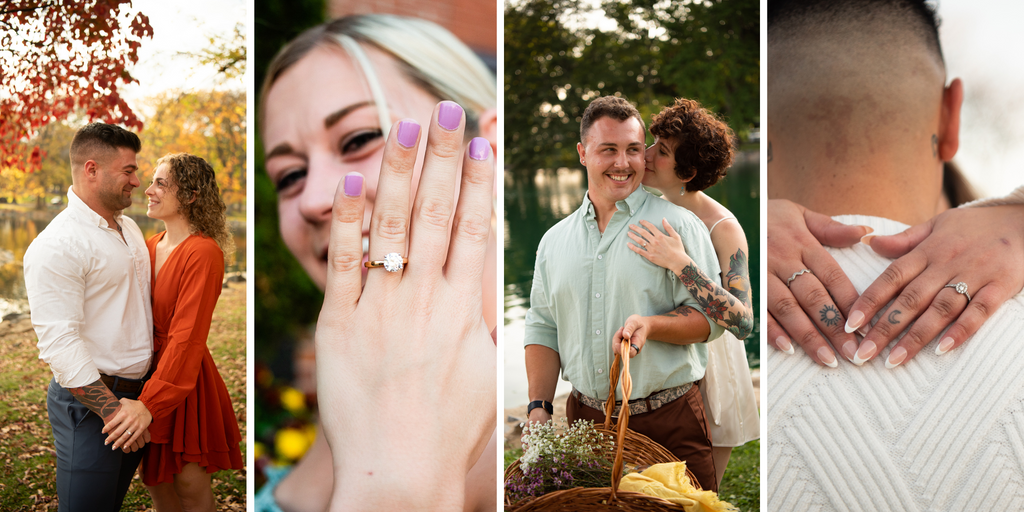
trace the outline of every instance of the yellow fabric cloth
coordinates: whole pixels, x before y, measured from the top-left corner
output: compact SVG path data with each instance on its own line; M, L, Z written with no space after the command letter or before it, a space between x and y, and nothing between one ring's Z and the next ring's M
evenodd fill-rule
M656 464L640 473L631 473L624 476L621 480L619 489L625 491L639 492L664 499L682 506L688 512L710 512L738 510L727 502L719 500L717 494L712 491L698 490L690 481L686 474L686 467L685 462Z

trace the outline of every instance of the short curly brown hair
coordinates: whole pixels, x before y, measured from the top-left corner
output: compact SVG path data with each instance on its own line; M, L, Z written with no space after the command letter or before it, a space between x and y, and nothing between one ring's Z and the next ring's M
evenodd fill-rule
M642 128L645 128L645 124L640 114L634 105L627 100L623 98L615 96L603 96L592 101L584 111L581 121L581 129L580 134L581 142L586 143L586 137L591 125L602 117L609 117L621 122L625 121L632 117L638 120Z
M734 132L714 114L701 106L699 102L681 97L671 106L664 109L652 119L650 133L662 139L669 139L676 142L675 156L675 172L681 180L690 180L683 185L687 191L701 191L717 183L726 173L733 160L735 140Z
M225 261L233 261L235 245L227 225L226 214L226 206L221 196L214 171L211 165L201 157L185 153L172 153L164 156L157 161L156 168L165 163L169 165L169 175L171 183L177 186L176 196L179 203L179 211L188 222L192 233L197 232L214 239L225 255Z

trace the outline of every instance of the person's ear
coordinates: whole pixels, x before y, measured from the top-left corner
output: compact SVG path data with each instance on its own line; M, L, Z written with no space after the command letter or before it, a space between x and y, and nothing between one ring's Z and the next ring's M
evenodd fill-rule
M586 166L585 159L585 146L581 143L583 142L579 142L578 144L577 142L577 149L579 156L581 165Z
M83 176L89 181L93 180L97 178L100 170L96 161L90 159L85 162L83 166Z
M493 156L497 154L497 139L498 117L496 109L489 109L480 114L479 121L480 136L488 140L491 146Z
M939 136L937 152L939 159L944 162L952 160L958 150L959 140L960 117L963 98L963 87L960 79L956 78L944 89L942 99L942 110L938 138Z

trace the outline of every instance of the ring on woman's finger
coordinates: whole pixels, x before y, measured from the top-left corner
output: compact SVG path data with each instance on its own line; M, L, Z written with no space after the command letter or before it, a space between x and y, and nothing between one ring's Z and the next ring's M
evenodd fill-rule
M948 284L943 288L953 288L958 293L967 297L968 303L971 301L971 297L968 291L968 285L962 281L954 284L952 283Z
M366 261L363 265L368 268L375 268L382 267L389 272L397 272L403 269L408 262L408 258L403 258L399 253L389 253L385 255L383 260Z
M801 275L806 274L813 274L812 270L806 268L799 271L793 273L791 277L787 281L787 287L790 287L792 281Z
M127 430L123 433L129 434L127 435L131 436L134 434L131 431L127 431Z

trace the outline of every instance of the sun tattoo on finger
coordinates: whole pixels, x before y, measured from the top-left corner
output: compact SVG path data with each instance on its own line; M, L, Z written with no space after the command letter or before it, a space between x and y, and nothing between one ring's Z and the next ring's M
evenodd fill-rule
M820 319L825 325L829 327L833 327L839 323L840 317L839 313L833 306L829 305L825 305L823 309L820 312Z

